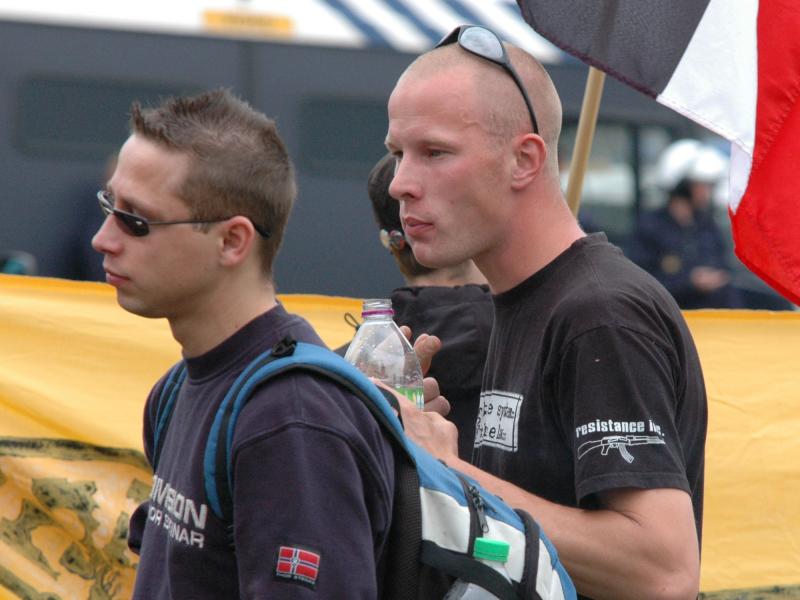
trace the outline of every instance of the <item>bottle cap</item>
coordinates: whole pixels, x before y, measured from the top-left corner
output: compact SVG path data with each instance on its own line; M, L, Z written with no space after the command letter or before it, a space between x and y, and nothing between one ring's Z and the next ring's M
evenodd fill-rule
M378 315L385 315L390 316L395 315L392 306L391 299L377 298L379 299L367 299L363 301L362 308L362 317Z
M510 544L505 541L482 537L475 538L473 553L473 557L480 559L494 561L503 563L507 561L510 550Z

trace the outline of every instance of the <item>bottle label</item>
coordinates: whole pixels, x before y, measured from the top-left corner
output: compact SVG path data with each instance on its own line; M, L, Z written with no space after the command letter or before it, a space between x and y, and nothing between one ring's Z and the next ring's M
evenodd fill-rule
M415 387L397 386L395 389L413 403L414 403L417 408L423 409L424 405L424 396L422 388Z
M363 310L361 314L363 318L374 316L385 316L391 318L394 314L393 309L389 308L381 308L379 309L375 309Z

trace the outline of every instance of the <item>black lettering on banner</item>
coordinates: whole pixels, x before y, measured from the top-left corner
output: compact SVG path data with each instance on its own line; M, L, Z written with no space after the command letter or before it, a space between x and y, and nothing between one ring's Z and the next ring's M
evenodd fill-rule
M0 519L0 596L4 589L21 598L73 598L77 600L119 600L130 596L135 575L136 558L127 547L128 524L132 510L150 495L150 469L143 454L133 449L102 447L74 440L8 437L0 437L0 494L4 499L5 518ZM148 514L149 519L157 518L157 514Z

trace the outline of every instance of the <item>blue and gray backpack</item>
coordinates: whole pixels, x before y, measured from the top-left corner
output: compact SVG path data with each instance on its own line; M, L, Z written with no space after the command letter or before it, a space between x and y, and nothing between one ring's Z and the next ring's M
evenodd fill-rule
M556 550L535 521L524 511L514 509L470 478L449 467L418 446L407 437L393 407L394 397L385 393L340 356L322 347L286 338L250 363L240 375L223 400L214 420L205 451L204 464L204 483L209 507L221 519L231 520L232 498L230 471L231 447L237 418L254 389L270 378L292 369L303 369L333 380L361 399L394 441L395 459L395 493L392 524L385 556L380 566L381 598L392 600L441 599L456 579L475 583L502 600L568 600L577 598L574 586L558 558ZM160 396L154 439L153 466L157 464L161 448L159 443L168 426L175 399L186 375L185 365L178 363L169 374ZM478 536L507 542L510 550L504 567L511 582L501 573L473 556L475 540Z

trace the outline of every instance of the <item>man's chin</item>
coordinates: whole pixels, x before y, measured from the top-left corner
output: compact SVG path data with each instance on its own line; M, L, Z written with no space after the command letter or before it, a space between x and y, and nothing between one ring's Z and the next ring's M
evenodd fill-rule
M444 266L435 261L428 259L422 259L415 256L415 259L420 265L429 269L438 269Z
M137 299L125 295L118 290L117 293L117 301L121 308L130 313L145 318L159 318L163 317L163 311L159 311Z
M456 260L452 261L447 260L445 257L440 256L435 253L428 251L429 249L418 246L419 250L412 248L416 261L421 265L430 269L438 269L453 266L461 262Z

